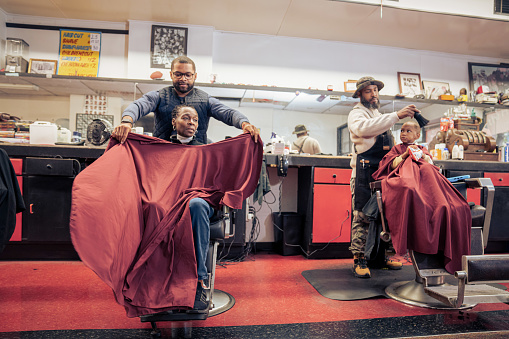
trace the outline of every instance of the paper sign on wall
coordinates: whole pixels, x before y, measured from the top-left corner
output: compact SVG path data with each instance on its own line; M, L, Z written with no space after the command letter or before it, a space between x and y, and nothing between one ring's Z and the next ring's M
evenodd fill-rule
M57 73L59 75L66 75L92 77L97 77L99 64L101 44L101 33L99 32L60 30L60 49Z

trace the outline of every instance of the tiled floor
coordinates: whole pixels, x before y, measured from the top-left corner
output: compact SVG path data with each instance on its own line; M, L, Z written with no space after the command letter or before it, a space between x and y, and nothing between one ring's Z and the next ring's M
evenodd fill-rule
M351 260L310 260L300 256L285 257L275 254L257 254L240 263L217 268L216 288L227 292L235 297L236 303L232 309L203 321L168 323L158 323L164 337L227 338L387 338L454 334L458 339L460 333L467 333L471 337L509 337L509 304L481 304L466 312L433 310L405 305L390 299L380 298L355 301L340 301L328 299L320 295L301 275L302 271L312 269L332 269ZM78 261L2 261L0 265L0 338L150 338L150 323L141 323L138 318L127 318L123 308L115 302L111 291L93 272Z

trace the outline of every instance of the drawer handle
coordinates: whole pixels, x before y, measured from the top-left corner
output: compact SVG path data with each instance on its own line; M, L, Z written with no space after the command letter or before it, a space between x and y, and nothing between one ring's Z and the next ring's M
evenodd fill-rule
M337 176L336 174L333 174L332 177L333 178L335 179Z
M30 214L33 214L33 210L32 207L33 209L33 204L30 204L29 209Z
M46 167L51 170L52 169L52 165L51 164L47 164Z
M503 179L501 178L499 178L499 181L503 181Z

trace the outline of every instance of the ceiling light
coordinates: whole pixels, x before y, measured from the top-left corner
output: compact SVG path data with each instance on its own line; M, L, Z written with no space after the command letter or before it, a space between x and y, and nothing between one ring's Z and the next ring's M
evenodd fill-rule
M4 83L0 83L0 89L6 89L25 90L39 91L39 86L26 84L16 84Z

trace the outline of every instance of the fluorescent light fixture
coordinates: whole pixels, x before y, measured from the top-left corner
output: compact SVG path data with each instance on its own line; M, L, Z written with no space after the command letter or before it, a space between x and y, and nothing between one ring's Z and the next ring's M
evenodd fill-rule
M39 91L39 86L26 84L16 84L4 83L0 83L0 90L3 89L25 90Z

